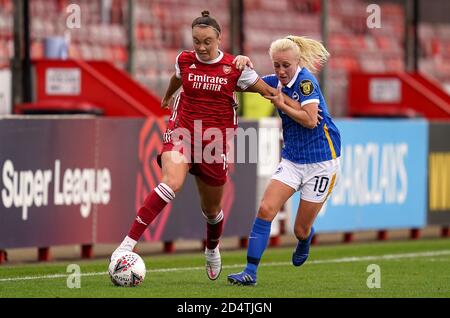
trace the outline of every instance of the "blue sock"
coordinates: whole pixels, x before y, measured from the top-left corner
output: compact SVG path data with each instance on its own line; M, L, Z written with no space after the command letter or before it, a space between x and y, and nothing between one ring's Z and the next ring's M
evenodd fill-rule
M261 258L267 246L270 234L271 226L271 222L256 218L251 232L249 236L248 244L247 259L247 265L245 271L251 274L256 275L257 268L259 264Z

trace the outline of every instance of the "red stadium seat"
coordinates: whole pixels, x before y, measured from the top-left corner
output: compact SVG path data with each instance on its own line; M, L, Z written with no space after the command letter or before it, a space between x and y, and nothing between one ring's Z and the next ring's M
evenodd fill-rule
M82 57L80 47L77 43L71 43L69 46L69 50L68 54L70 58L76 59L80 59Z
M31 58L35 59L39 59L44 57L44 47L42 41L33 41L31 44L31 50L30 54Z
M126 63L127 59L127 53L125 48L121 46L115 46L114 48L113 46L114 60L119 62L122 63Z

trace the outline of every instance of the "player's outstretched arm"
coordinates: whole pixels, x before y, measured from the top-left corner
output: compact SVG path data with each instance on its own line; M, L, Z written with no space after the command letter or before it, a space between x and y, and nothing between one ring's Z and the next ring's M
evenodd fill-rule
M182 83L181 79L177 78L175 74L173 74L170 80L169 85L167 89L164 97L161 102L161 108L166 109L168 109L173 95L182 85Z
M267 98L267 96L274 96L278 95L277 89L274 88L268 85L267 83L260 79L259 79L254 84L245 90L247 92L256 92L260 94L264 97ZM302 110L300 103L292 99L286 95L282 93L281 94L283 95L284 99L284 103L290 107L296 110Z
M298 110L293 108L289 106L285 103L285 95L281 91L281 87L279 87L275 96L271 95L263 96L271 101L275 106L304 127L312 129L318 126L322 118L319 113L318 103L312 103L305 105L302 109Z
M270 95L275 96L277 93L276 89L273 88L267 84L262 80L258 80L257 82L246 90L244 91L251 92L259 92L262 96L266 96ZM246 66L253 69L253 64L248 56L242 55L237 55L232 63L236 65L236 68L242 70ZM293 100L284 94L286 104L295 109L301 110L301 105L297 101Z
M264 97L270 99L274 105L300 124L305 127L310 128L315 128L319 123L322 118L319 113L318 103L305 105L304 107L301 107L300 103L294 100L282 93L280 87L278 90L270 86L259 78L254 84L245 90L248 92L255 92L259 93ZM237 69L242 69L246 66L252 68L254 67L249 57L242 55L237 55L233 61Z

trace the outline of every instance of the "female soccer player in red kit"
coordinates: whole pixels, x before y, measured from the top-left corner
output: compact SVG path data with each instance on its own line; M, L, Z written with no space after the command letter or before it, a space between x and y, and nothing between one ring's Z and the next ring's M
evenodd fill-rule
M256 72L247 67L240 69L233 65L235 57L219 50L219 45L221 38L221 28L215 19L209 16L209 11L203 11L202 16L195 19L192 24L192 31L194 51L183 51L177 57L175 67L176 71L170 80L169 86L160 106L167 109L174 93L182 86L182 91L175 101L164 138L161 157L162 177L161 183L146 197L144 204L139 210L128 234L112 255L111 260L115 259L121 252L132 251L137 242L147 227L175 196L182 186L188 172L194 175L200 196L202 211L207 223L207 233L205 254L206 258L206 271L209 279L214 280L218 278L222 269L220 254L218 246L223 227L223 213L221 207L222 194L227 178L226 130L237 126L234 91L239 90L257 92L263 95L277 95L277 90L272 88L259 78ZM195 135L194 131L199 129L198 123L201 123L201 137L206 129L213 128L219 129L223 136L222 154L216 154L221 160L210 163L202 158L196 158L184 148L180 149L174 137L178 128L190 133L190 137ZM214 141L204 140L198 141L188 138L188 142L183 139L181 143L188 144L190 149L199 148L202 155L204 148ZM302 111L299 103L290 99L286 102L301 113L305 121L317 122L318 118L310 118L306 112ZM245 65L238 61L237 65Z

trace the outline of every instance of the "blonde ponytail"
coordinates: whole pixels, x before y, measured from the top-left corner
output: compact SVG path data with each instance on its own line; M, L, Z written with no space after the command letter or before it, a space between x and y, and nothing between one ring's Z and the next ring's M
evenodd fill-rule
M305 67L309 70L314 73L318 72L319 68L326 63L330 55L324 46L318 41L304 37L290 35L285 38L277 40L272 43L269 52L269 53L272 58L273 53L277 51L283 51L288 49L292 49L298 56L301 67Z

